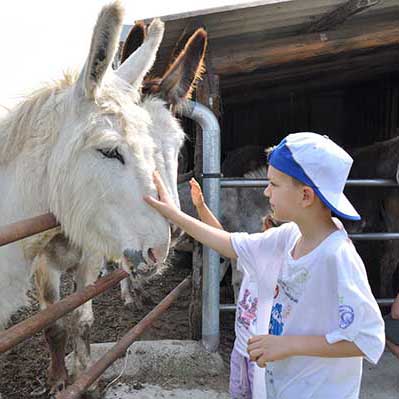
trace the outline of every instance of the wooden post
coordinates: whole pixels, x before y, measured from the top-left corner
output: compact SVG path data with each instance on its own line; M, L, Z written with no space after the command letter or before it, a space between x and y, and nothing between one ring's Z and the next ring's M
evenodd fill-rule
M202 245L194 240L193 258L192 262L193 266L192 289L191 300L189 308L189 330L190 338L194 340L201 340L202 310L202 268L203 264L202 257ZM197 86L196 95L196 101L206 106L212 110L219 119L220 117L220 100L219 77L211 72L211 68L207 67L207 72ZM195 130L196 136L194 158L194 177L202 184L203 160L203 150L202 145L203 139L201 127L196 126Z
M393 50L399 43L399 27L397 22L386 21L377 23L369 24L366 29L364 25L359 23L342 27L340 30L321 33L312 33L268 40L254 40L250 43L239 41L234 45L234 52L229 45L219 49L213 56L215 68L215 73L225 76L244 74L257 70L264 70L268 69L270 78L285 66L296 64L308 66L320 61L328 64L332 61L341 62L347 58L352 62L350 55L374 54L384 49Z

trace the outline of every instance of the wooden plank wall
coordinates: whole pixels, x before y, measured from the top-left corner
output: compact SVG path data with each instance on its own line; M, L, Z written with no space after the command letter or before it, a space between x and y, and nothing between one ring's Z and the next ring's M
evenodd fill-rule
M354 84L349 84L344 87L327 89L320 92L313 92L306 94L298 94L293 93L280 97L268 98L266 93L263 101L256 101L239 104L223 104L223 91L222 95L222 114L221 118L222 144L222 160L230 150L249 145L263 145L267 147L278 142L285 136L291 132L306 131L313 131L327 135L347 149L371 144L377 141L387 140L399 134L399 72ZM195 127L192 121L185 119L183 123L187 136L185 148L188 159L186 170L193 170L194 161Z
M326 134L345 147L351 148L370 144L374 142L388 139L398 134L398 104L399 74L389 74L379 78L345 86L338 89L333 88L319 92L298 95L291 93L281 98L267 98L267 93L264 100L224 106L223 113L222 150L223 154L236 148L251 144L259 144L267 146L276 143L283 137L291 132L306 131L313 131Z

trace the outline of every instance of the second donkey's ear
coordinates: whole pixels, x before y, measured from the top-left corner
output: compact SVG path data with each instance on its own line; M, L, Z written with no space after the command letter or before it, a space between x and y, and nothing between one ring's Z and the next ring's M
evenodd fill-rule
M184 99L190 96L194 88L196 83L200 78L204 70L204 60L207 44L207 34L205 30L200 28L192 35L181 52L173 63L167 70L162 78L157 82L159 95L172 105L178 105Z
M120 62L121 64L133 53L142 45L145 39L146 35L146 29L144 23L140 21L135 24L131 29L127 37L122 49Z

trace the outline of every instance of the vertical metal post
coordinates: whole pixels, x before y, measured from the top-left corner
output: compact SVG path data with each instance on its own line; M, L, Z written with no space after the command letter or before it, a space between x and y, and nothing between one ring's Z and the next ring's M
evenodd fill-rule
M220 155L221 151L220 128L216 117L208 108L198 103L188 101L183 114L197 122L201 126L203 133L203 188L205 200L208 206L218 219L220 212ZM204 269L203 270L203 292L202 315L202 342L206 350L213 352L218 350L220 337L219 326L219 312L220 294L219 279L220 257L218 253L208 247L204 247L203 254Z

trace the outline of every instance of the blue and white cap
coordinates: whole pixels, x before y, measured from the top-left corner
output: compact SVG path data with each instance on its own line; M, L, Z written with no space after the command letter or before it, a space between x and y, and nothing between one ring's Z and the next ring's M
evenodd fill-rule
M346 197L343 192L353 161L349 154L326 136L321 135L314 133L302 132L289 135L281 141L279 145L275 147L269 156L269 164L278 170L294 178L311 187L326 206L339 217L351 220L361 220L360 216Z

